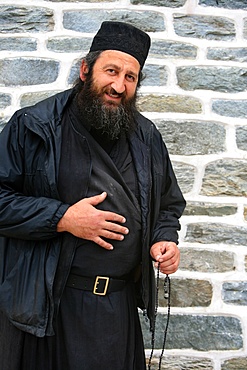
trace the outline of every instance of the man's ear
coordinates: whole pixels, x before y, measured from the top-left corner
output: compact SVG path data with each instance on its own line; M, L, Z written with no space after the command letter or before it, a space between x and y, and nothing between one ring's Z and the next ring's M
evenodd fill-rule
M85 81L87 73L88 73L88 67L85 61L83 59L82 62L80 69L80 79L83 81Z

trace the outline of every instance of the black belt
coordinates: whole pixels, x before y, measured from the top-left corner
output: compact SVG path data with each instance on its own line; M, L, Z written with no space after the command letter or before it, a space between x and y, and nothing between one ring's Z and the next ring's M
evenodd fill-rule
M85 277L73 274L70 274L67 281L66 286L82 290L90 291L94 294L103 296L109 293L121 290L123 289L127 282L128 281L115 279L103 276L89 277Z

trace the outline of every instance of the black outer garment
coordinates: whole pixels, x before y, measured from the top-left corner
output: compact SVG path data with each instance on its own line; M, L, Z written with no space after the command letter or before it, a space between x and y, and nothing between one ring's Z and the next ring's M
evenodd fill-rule
M32 107L23 108L15 113L0 135L0 288L0 308L17 328L40 337L54 334L53 322L72 262L76 246L72 244L70 248L61 249L61 234L56 232L56 224L70 205L60 202L57 186L61 141L61 121L64 109L72 96L72 90L67 90L43 101ZM140 195L142 218L142 274L140 291L143 308L152 322L154 311L154 274L150 252L150 247L153 243L164 240L178 242L179 219L185 207L185 201L179 188L172 168L168 153L160 134L151 121L136 113L137 129L130 139L130 148L137 173ZM85 138L85 150L88 159L82 169L85 180L84 185L86 190L91 169L90 149ZM65 235L70 241L70 233Z

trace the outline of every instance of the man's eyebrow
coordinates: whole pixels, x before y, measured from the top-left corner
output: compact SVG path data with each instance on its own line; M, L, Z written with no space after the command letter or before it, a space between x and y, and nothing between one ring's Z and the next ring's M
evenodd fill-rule
M105 65L104 64L104 68L112 68L118 71L122 70L121 69L119 66L113 63L109 63ZM133 75L136 79L138 76L138 74L132 71L133 70L129 70L128 69L127 74Z
M120 67L117 65L113 63L109 63L105 65L104 64L104 68L111 68L109 67L116 69L116 70L120 70Z

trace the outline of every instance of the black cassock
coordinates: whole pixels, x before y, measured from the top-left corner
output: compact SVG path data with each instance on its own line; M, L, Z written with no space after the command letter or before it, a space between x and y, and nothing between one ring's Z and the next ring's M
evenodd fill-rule
M55 325L55 336L40 338L19 331L6 322L2 322L11 328L16 334L16 358L9 357L4 370L142 370L146 369L142 335L138 315L134 284L131 278L129 283L121 290L103 296L99 296L87 291L66 287L62 296ZM79 200L86 188L86 198L106 191L108 195L105 201L96 208L118 213L126 217L127 221L125 225L130 231L123 241L113 241L114 249L110 251L104 249L92 242L78 238L74 259L72 264L71 273L78 275L93 277L97 275L123 279L129 278L134 270L141 262L141 216L138 198L138 184L127 139L123 137L115 142L110 141L105 137L83 127L73 103L73 109L69 108L65 113L62 123L63 136L62 143L62 153L59 170L58 188L62 201L72 204ZM81 155L82 146L86 147L92 162L91 174L89 183L85 184L84 179L77 177L77 166L88 166L88 156ZM66 233L63 240L63 249L72 238L67 238Z

